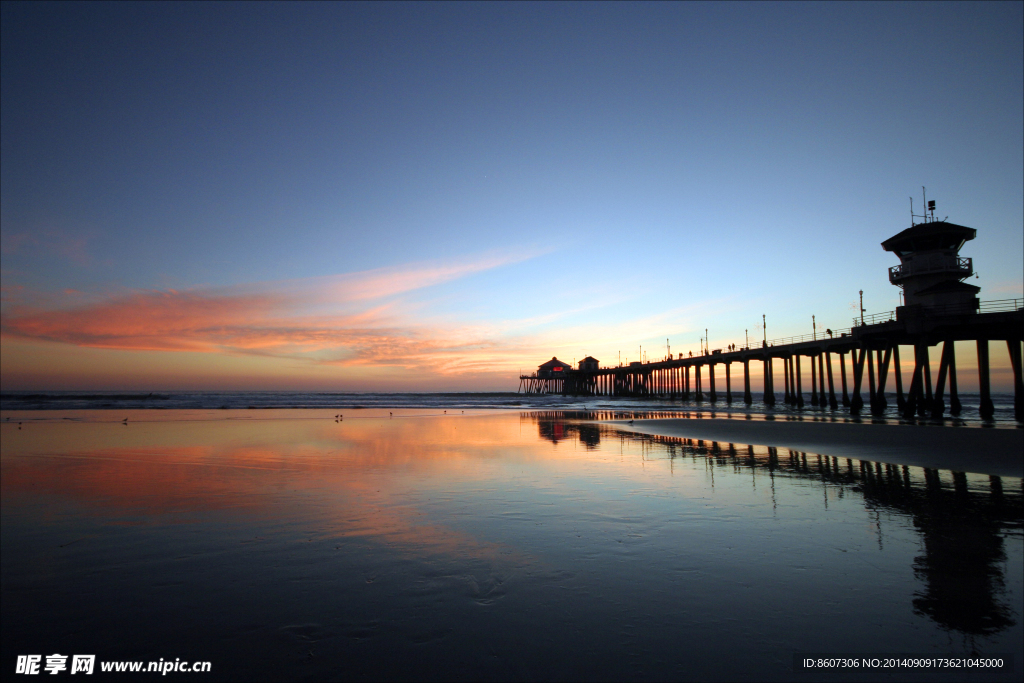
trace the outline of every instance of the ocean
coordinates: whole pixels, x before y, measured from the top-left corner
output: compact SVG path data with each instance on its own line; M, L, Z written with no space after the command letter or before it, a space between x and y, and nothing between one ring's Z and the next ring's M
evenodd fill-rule
M888 408L882 416L872 416L866 408L859 417L851 416L848 409L833 410L807 405L801 408L786 406L777 395L778 402L773 408L764 404L762 394L754 394L752 404L748 407L739 399L730 404L720 399L717 403L648 398L581 397L500 392L464 393L364 393L255 391L221 392L154 391L149 392L0 392L0 411L128 410L147 409L161 410L266 409L323 409L343 411L383 408L454 410L559 410L616 412L626 416L649 412L699 411L705 414L735 414L804 416L808 417L825 416L836 419L904 421L896 411L896 394L887 394ZM961 393L962 414L955 418L948 414L948 395L945 422L972 425L982 424L1015 425L1013 393L992 393L995 415L991 421L982 421L978 413L980 398L978 393ZM932 418L919 418L915 422L929 423Z

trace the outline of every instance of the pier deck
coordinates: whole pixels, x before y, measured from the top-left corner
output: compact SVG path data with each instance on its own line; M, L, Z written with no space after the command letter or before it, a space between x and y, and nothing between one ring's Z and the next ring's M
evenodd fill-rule
M1014 379L1015 413L1018 420L1024 420L1021 344L1024 340L1024 299L984 302L975 311L956 307L924 314L912 307L901 307L890 313L871 316L872 320L825 337L766 340L760 345L702 355L586 370L566 369L561 377L520 376L520 392L591 396L654 396L700 401L733 401L732 364L742 365L742 400L751 404L750 361L762 363L764 403L776 404L775 361L782 361L783 402L804 406L804 359L810 359L810 404L838 408L840 403L856 414L865 407L861 393L866 382L870 411L880 414L888 405L884 393L892 367L899 411L906 415L941 416L946 409L945 398L947 379L951 414L959 414L954 346L955 341L976 341L978 350L982 418L989 419L993 413L989 377L989 341L1004 341L1008 347ZM911 346L915 359L911 381L905 393L899 366L900 346ZM928 349L939 344L943 346L936 379L933 384ZM838 355L841 396L837 396L832 355ZM716 366L724 366L724 396L720 396ZM846 367L847 353L850 357L851 377L848 384Z

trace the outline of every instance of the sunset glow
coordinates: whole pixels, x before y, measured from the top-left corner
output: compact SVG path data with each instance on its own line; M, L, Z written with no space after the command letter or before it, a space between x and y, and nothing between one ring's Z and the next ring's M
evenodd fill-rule
M234 3L197 6L54 5L51 10L6 3L3 13L2 307L0 311L0 373L4 389L295 389L361 391L516 391L518 376L554 356L569 363L591 354L606 366L698 350L707 328L710 348L799 334L850 327L861 289L869 313L893 310L901 302L885 271L897 261L878 244L909 225L908 194L921 203L921 185L949 219L979 230L963 254L974 258L982 300L1024 297L1022 25L1020 4L942 4L923 14L906 5L655 5L265 5L257 13ZM993 387L1009 387L1006 349L993 345ZM959 356L967 389L975 351L965 344ZM978 39L965 43L964 24L974 25Z

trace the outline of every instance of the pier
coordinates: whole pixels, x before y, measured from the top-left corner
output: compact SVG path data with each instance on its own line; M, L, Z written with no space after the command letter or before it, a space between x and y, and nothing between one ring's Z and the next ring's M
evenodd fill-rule
M882 314L855 318L848 329L770 340L732 350L706 350L699 356L667 356L660 361L603 367L590 356L574 368L554 358L531 375L520 375L519 392L585 396L656 397L695 402L741 401L752 403L750 365L760 363L763 377L763 402L771 407L779 400L797 407L809 405L859 414L865 407L876 415L887 409L886 388L894 383L898 410L906 417L940 417L948 410L954 417L962 412L957 385L955 342L974 342L977 346L981 418L990 420L994 413L990 384L990 344L1006 344L1012 366L1015 418L1024 422L1024 382L1022 378L1022 343L1024 339L1024 298L982 302L977 299L978 287L961 282L973 274L973 259L958 256L962 245L976 236L974 229L923 216L923 220L882 243L882 248L899 256L901 263L889 269L889 282L904 289L905 305ZM914 355L914 368L906 385L900 367L901 348ZM929 348L941 345L940 361L933 374L929 356ZM734 367L742 373L742 385L733 386ZM774 385L781 373L781 385Z

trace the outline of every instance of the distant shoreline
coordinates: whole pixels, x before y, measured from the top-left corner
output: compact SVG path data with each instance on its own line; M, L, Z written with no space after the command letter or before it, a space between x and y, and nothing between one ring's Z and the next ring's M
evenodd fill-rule
M893 464L959 471L1006 477L1024 477L1024 429L956 426L773 421L724 419L670 419L637 420L633 422L611 421L603 423L623 430L657 436L689 438L722 443L749 444L785 448L806 452Z

